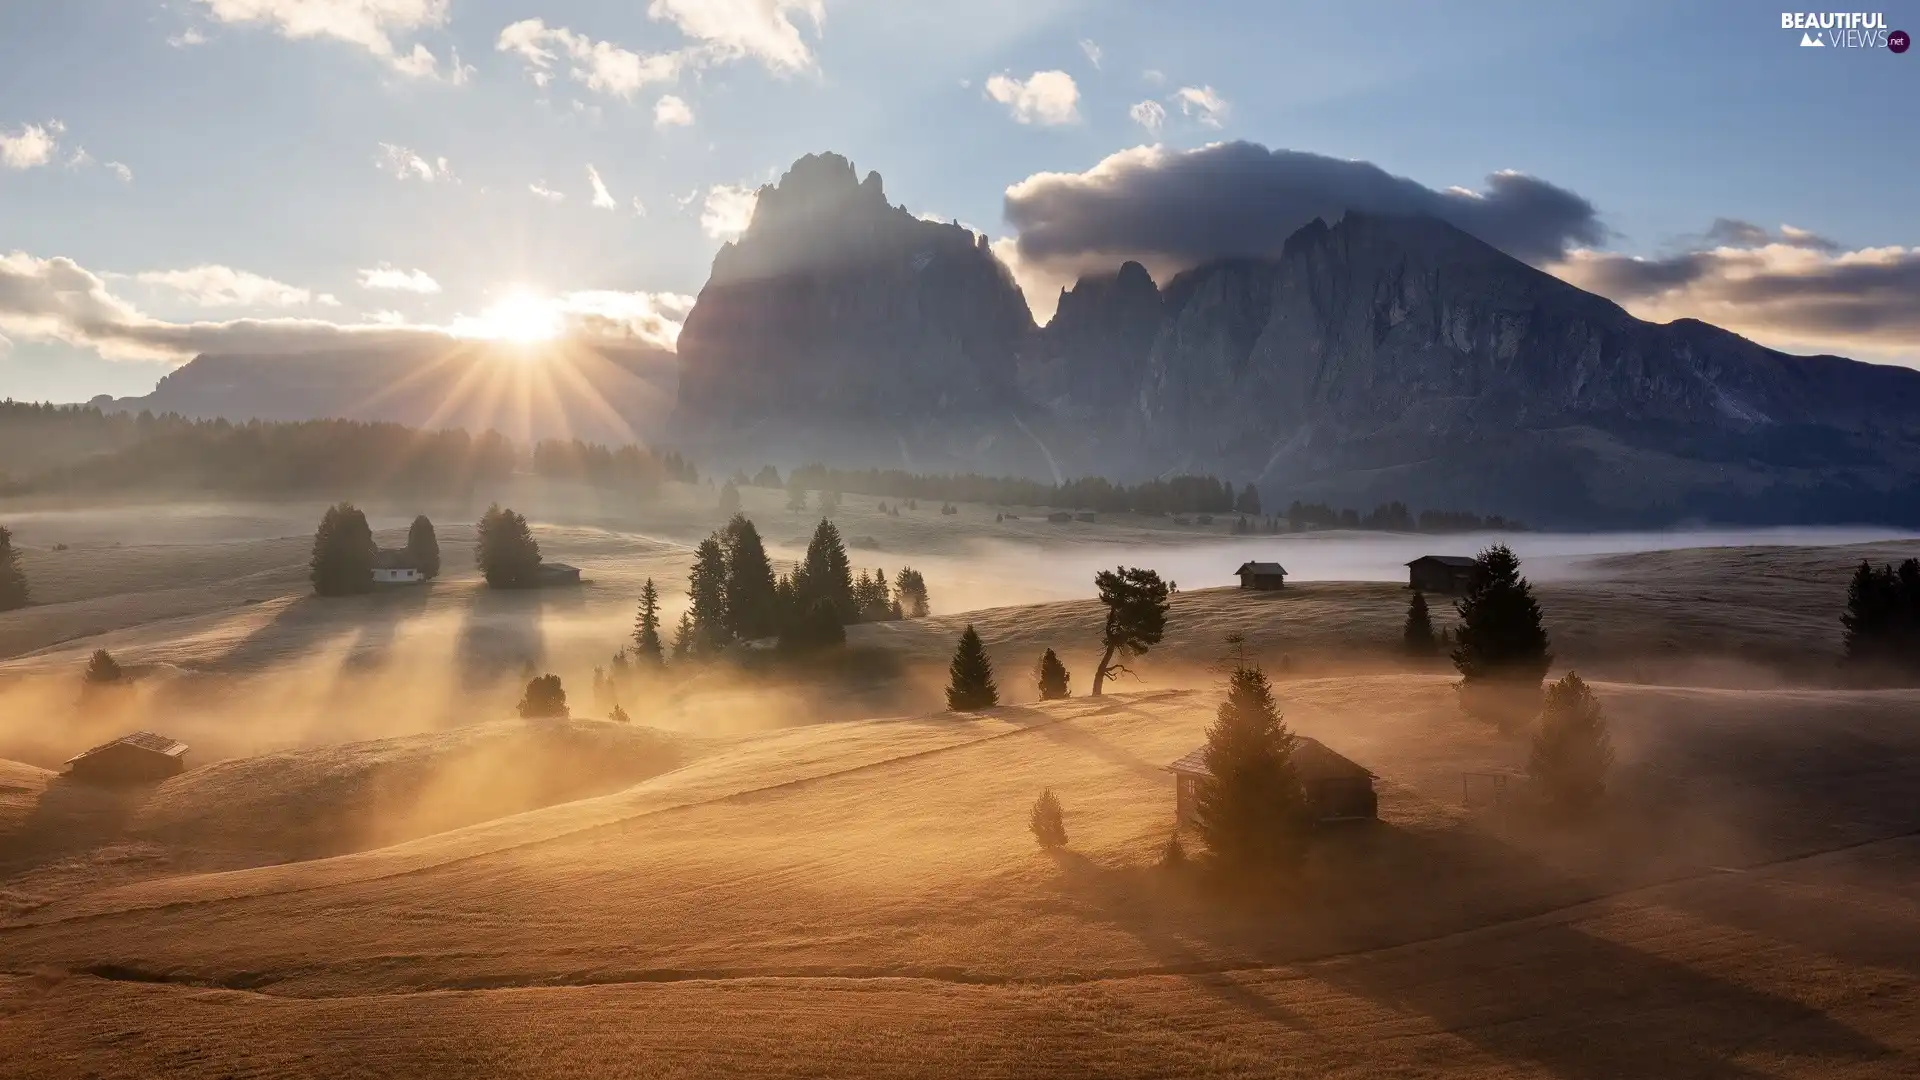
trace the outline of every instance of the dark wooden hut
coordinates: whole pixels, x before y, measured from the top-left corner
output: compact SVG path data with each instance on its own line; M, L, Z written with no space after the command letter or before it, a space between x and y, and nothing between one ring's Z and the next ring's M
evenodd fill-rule
M1466 592L1476 563L1474 558L1462 556L1425 555L1407 563L1410 588L1426 593L1456 595Z
M1329 749L1317 740L1296 735L1293 760L1305 792L1308 806L1316 821L1329 822L1372 819L1377 817L1377 796L1373 787L1374 775L1364 767ZM1193 822L1201 784L1211 776L1205 762L1206 748L1204 744L1165 768L1176 777L1176 820L1183 825Z
M185 770L184 756L188 744L151 732L139 731L90 749L66 761L65 774L73 779L97 784L119 784L157 781L177 774Z

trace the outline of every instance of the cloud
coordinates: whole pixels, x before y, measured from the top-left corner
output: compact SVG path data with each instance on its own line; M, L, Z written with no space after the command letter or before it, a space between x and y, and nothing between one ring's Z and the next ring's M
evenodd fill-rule
M347 348L374 349L453 341L456 327L406 323L404 315L387 311L373 312L362 323L340 323L308 318L245 319L226 321L173 322L148 316L110 291L103 277L66 258L39 258L18 251L0 258L0 333L17 340L48 341L89 349L110 360L183 362L199 354L281 355ZM588 342L636 342L671 349L695 298L681 294L577 291L548 300L567 335Z
M700 63L747 58L757 59L775 73L800 72L814 68L815 59L793 18L796 14L811 21L816 38L825 19L825 0L652 0L647 12L652 19L673 23L687 37L698 41Z
M124 183L131 183L134 177L131 169L124 164L116 161L110 161L105 164L105 168L113 172Z
M264 24L289 40L327 38L359 46L400 74L421 78L441 78L436 57L420 43L407 50L396 44L393 36L446 25L451 0L197 0L215 21L226 24ZM456 55L447 79L457 83L466 80Z
M46 165L53 159L59 147L59 138L65 129L60 121L54 120L43 124L26 124L12 133L0 128L0 164L11 169L21 170Z
M1083 53L1096 69L1100 69L1102 65L1103 51L1098 44L1089 39L1081 39L1078 44Z
M1002 74L993 75L984 83L987 97L1008 106L1014 118L1020 123L1047 126L1069 124L1079 120L1077 105L1079 98L1078 88L1071 76L1060 70L1037 72L1024 81Z
M716 185L707 191L700 220L703 231L712 238L730 241L744 233L751 223L758 198L757 189L742 186Z
M637 195L631 199L631 204L636 216L643 217L647 217L647 210L641 199Z
M1637 257L1582 248L1544 267L1571 283L1615 300L1638 317L1658 321L1693 317L1782 348L1858 351L1911 356L1920 354L1920 248L1883 247L1846 250L1834 241L1788 225L1772 231L1744 221L1722 218L1702 233L1699 245L1659 257Z
M1151 135L1157 136L1164 124L1167 110L1159 103L1152 100L1143 100L1130 107L1128 115L1133 121L1141 126Z
M1221 127L1229 111L1229 103L1210 86L1196 87L1181 87L1171 98L1178 102L1184 115L1195 117L1203 126L1215 128Z
M1146 69L1142 74L1142 79L1150 85L1157 86L1165 85L1166 77L1163 72L1156 69Z
M380 153L375 160L376 166L402 180L413 179L428 183L452 180L452 175L445 157L429 160L411 149L382 141L379 145Z
M204 43L209 39L197 28L189 28L179 34L168 37L167 42L171 47L182 48L196 46Z
M541 18L532 18L511 24L502 30L496 42L496 50L518 55L526 63L537 85L546 86L556 63L564 55L570 77L594 91L630 101L644 85L676 80L689 58L682 51L643 55L605 41L597 41L563 27L548 27Z
M529 183L528 188L533 195L545 201L556 204L564 201L566 196L561 192L547 188L538 183Z
M664 95L656 103L654 111L654 125L658 130L671 126L688 126L694 124L694 116L688 104L677 95Z
M363 289L408 292L420 294L438 294L441 290L439 283L423 270L416 269L411 271L401 270L382 263L379 267L358 270L358 283Z
M592 193L591 206L597 209L613 210L618 208L618 204L609 192L596 168L591 164L587 164L586 169Z
M256 274L219 265L202 265L181 270L149 271L134 275L138 281L170 290L187 302L203 307L295 307L317 302L326 305L332 298L324 295L317 297L309 290L293 286Z

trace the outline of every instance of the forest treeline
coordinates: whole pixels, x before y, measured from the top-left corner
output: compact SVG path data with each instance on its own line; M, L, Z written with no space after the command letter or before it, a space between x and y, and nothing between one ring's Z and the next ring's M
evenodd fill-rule
M426 431L394 423L324 420L291 422L199 420L172 414L105 412L95 407L8 403L0 405L0 494L31 494L180 489L256 495L337 490L463 494L495 484L518 471L647 494L669 480L696 482L697 470L679 455L630 445L614 448L572 440L547 440L527 448L491 431L476 435L460 430Z

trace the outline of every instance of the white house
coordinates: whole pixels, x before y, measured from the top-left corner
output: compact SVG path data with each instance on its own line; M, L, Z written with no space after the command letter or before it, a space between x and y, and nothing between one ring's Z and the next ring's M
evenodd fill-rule
M377 552L372 573L374 584L398 584L417 583L426 580L424 574L415 564L409 553L403 549L383 549Z

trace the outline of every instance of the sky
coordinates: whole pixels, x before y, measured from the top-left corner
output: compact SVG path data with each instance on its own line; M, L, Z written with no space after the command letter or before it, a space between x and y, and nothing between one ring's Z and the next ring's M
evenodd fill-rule
M1813 29L1834 44L1807 48L1776 7L1750 3L1291 3L1278 0L304 0L0 0L0 398L65 401L140 394L199 351L292 351L424 333L513 338L609 327L669 346L718 249L750 220L754 192L805 153L833 150L882 175L893 203L988 234L1044 320L1060 284L1104 261L1139 256L1158 276L1347 201L1436 212L1523 259L1655 319L1702 317L1776 347L1920 366L1920 147L1911 134L1920 93L1920 52L1887 49L1887 31L1920 30L1920 4L1880 14L1886 30Z

